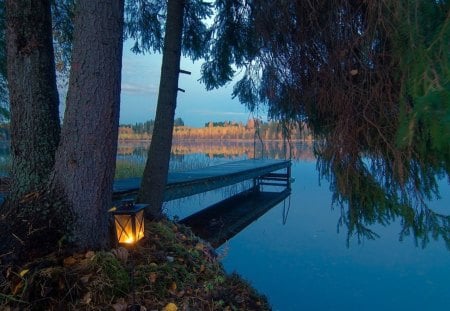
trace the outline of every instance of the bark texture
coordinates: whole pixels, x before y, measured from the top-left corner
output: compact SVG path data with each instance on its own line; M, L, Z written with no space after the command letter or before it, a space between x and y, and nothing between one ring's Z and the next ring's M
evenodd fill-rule
M149 203L150 205L146 212L147 216L153 217L157 217L161 214L163 199L163 193L167 180L172 140L172 136L178 88L178 81L180 66L184 5L184 0L168 0L166 28L165 35L163 53L163 57L156 115L154 128L151 143L138 197L139 202Z
M108 242L108 210L111 206L112 190L116 156L120 101L123 18L123 0L78 0L77 5L71 69L64 121L61 136L61 142L56 154L55 169L51 187L54 192L63 194L74 219L70 241L76 250L90 248L96 249L104 247Z
M55 152L59 142L60 127L59 118L59 103L56 82L53 45L52 38L50 0L6 0L7 48L7 68L10 99L11 121L11 129L12 181L9 199L13 202L18 200L24 194L34 191L47 182L49 174L53 168Z

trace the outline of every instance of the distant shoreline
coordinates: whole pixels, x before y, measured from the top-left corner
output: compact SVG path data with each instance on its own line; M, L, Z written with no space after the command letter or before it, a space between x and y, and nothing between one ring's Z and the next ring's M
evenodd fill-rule
M222 139L208 138L193 138L185 139L175 138L174 137L173 142L198 142L196 141L203 142L209 141L216 142L220 141L227 142L244 142L253 143L255 139L238 139L226 138ZM151 142L151 139L126 139L120 138L119 137L118 142ZM313 139L291 139L290 142L312 142L315 140ZM262 139L263 142L283 142L288 140L280 139ZM260 139L255 140L258 142L259 140Z

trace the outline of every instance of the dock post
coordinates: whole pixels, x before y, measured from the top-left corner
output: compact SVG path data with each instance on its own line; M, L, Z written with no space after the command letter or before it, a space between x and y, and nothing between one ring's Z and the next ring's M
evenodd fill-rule
M288 167L287 165L287 185L286 185L289 190L291 190L291 167L292 163L289 163Z
M253 190L255 190L260 191L260 187L259 180L258 178L253 178Z

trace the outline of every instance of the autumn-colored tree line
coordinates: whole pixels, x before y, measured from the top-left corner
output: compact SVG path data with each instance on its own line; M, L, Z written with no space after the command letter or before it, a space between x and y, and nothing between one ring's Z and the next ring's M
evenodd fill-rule
M183 121L180 118L180 122L176 123L173 129L173 137L177 140L252 140L256 139L267 140L283 140L286 136L293 140L312 140L312 133L304 124L298 123L291 125L288 128L280 123L272 121L266 122L250 119L246 123L229 121L221 122L212 122L206 123L204 127L195 127L185 126ZM153 120L141 123L121 125L119 129L119 140L150 140L152 136L152 128Z
M248 158L259 157L262 153L264 157L275 159L283 159L289 157L293 160L314 161L315 157L313 151L313 141L294 143L289 144L287 141L264 141L263 144L254 144L253 141L234 141L224 140L226 141L210 140L184 141L178 140L172 145L171 156L174 158L194 154L205 154L209 159L218 158L239 158L246 157ZM118 147L118 156L128 156L147 157L149 143L144 141L137 142L133 141L122 141Z

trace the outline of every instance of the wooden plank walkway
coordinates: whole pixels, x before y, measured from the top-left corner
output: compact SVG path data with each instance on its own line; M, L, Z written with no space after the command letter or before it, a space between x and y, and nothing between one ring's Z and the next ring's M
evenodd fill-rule
M217 248L230 239L268 211L279 203L286 199L291 193L290 189L286 189L281 192L266 192L254 191L250 190L236 195L202 210L183 219L179 222L190 227L195 234L209 242L215 248Z
M164 201L168 201L201 193L234 184L247 180L259 178L272 172L284 169L289 171L291 163L289 160L255 159L228 162L223 164L188 171L169 173L168 180L164 195ZM114 200L118 200L123 197L136 194L139 189L141 178L130 178L126 179L115 180L114 185Z

